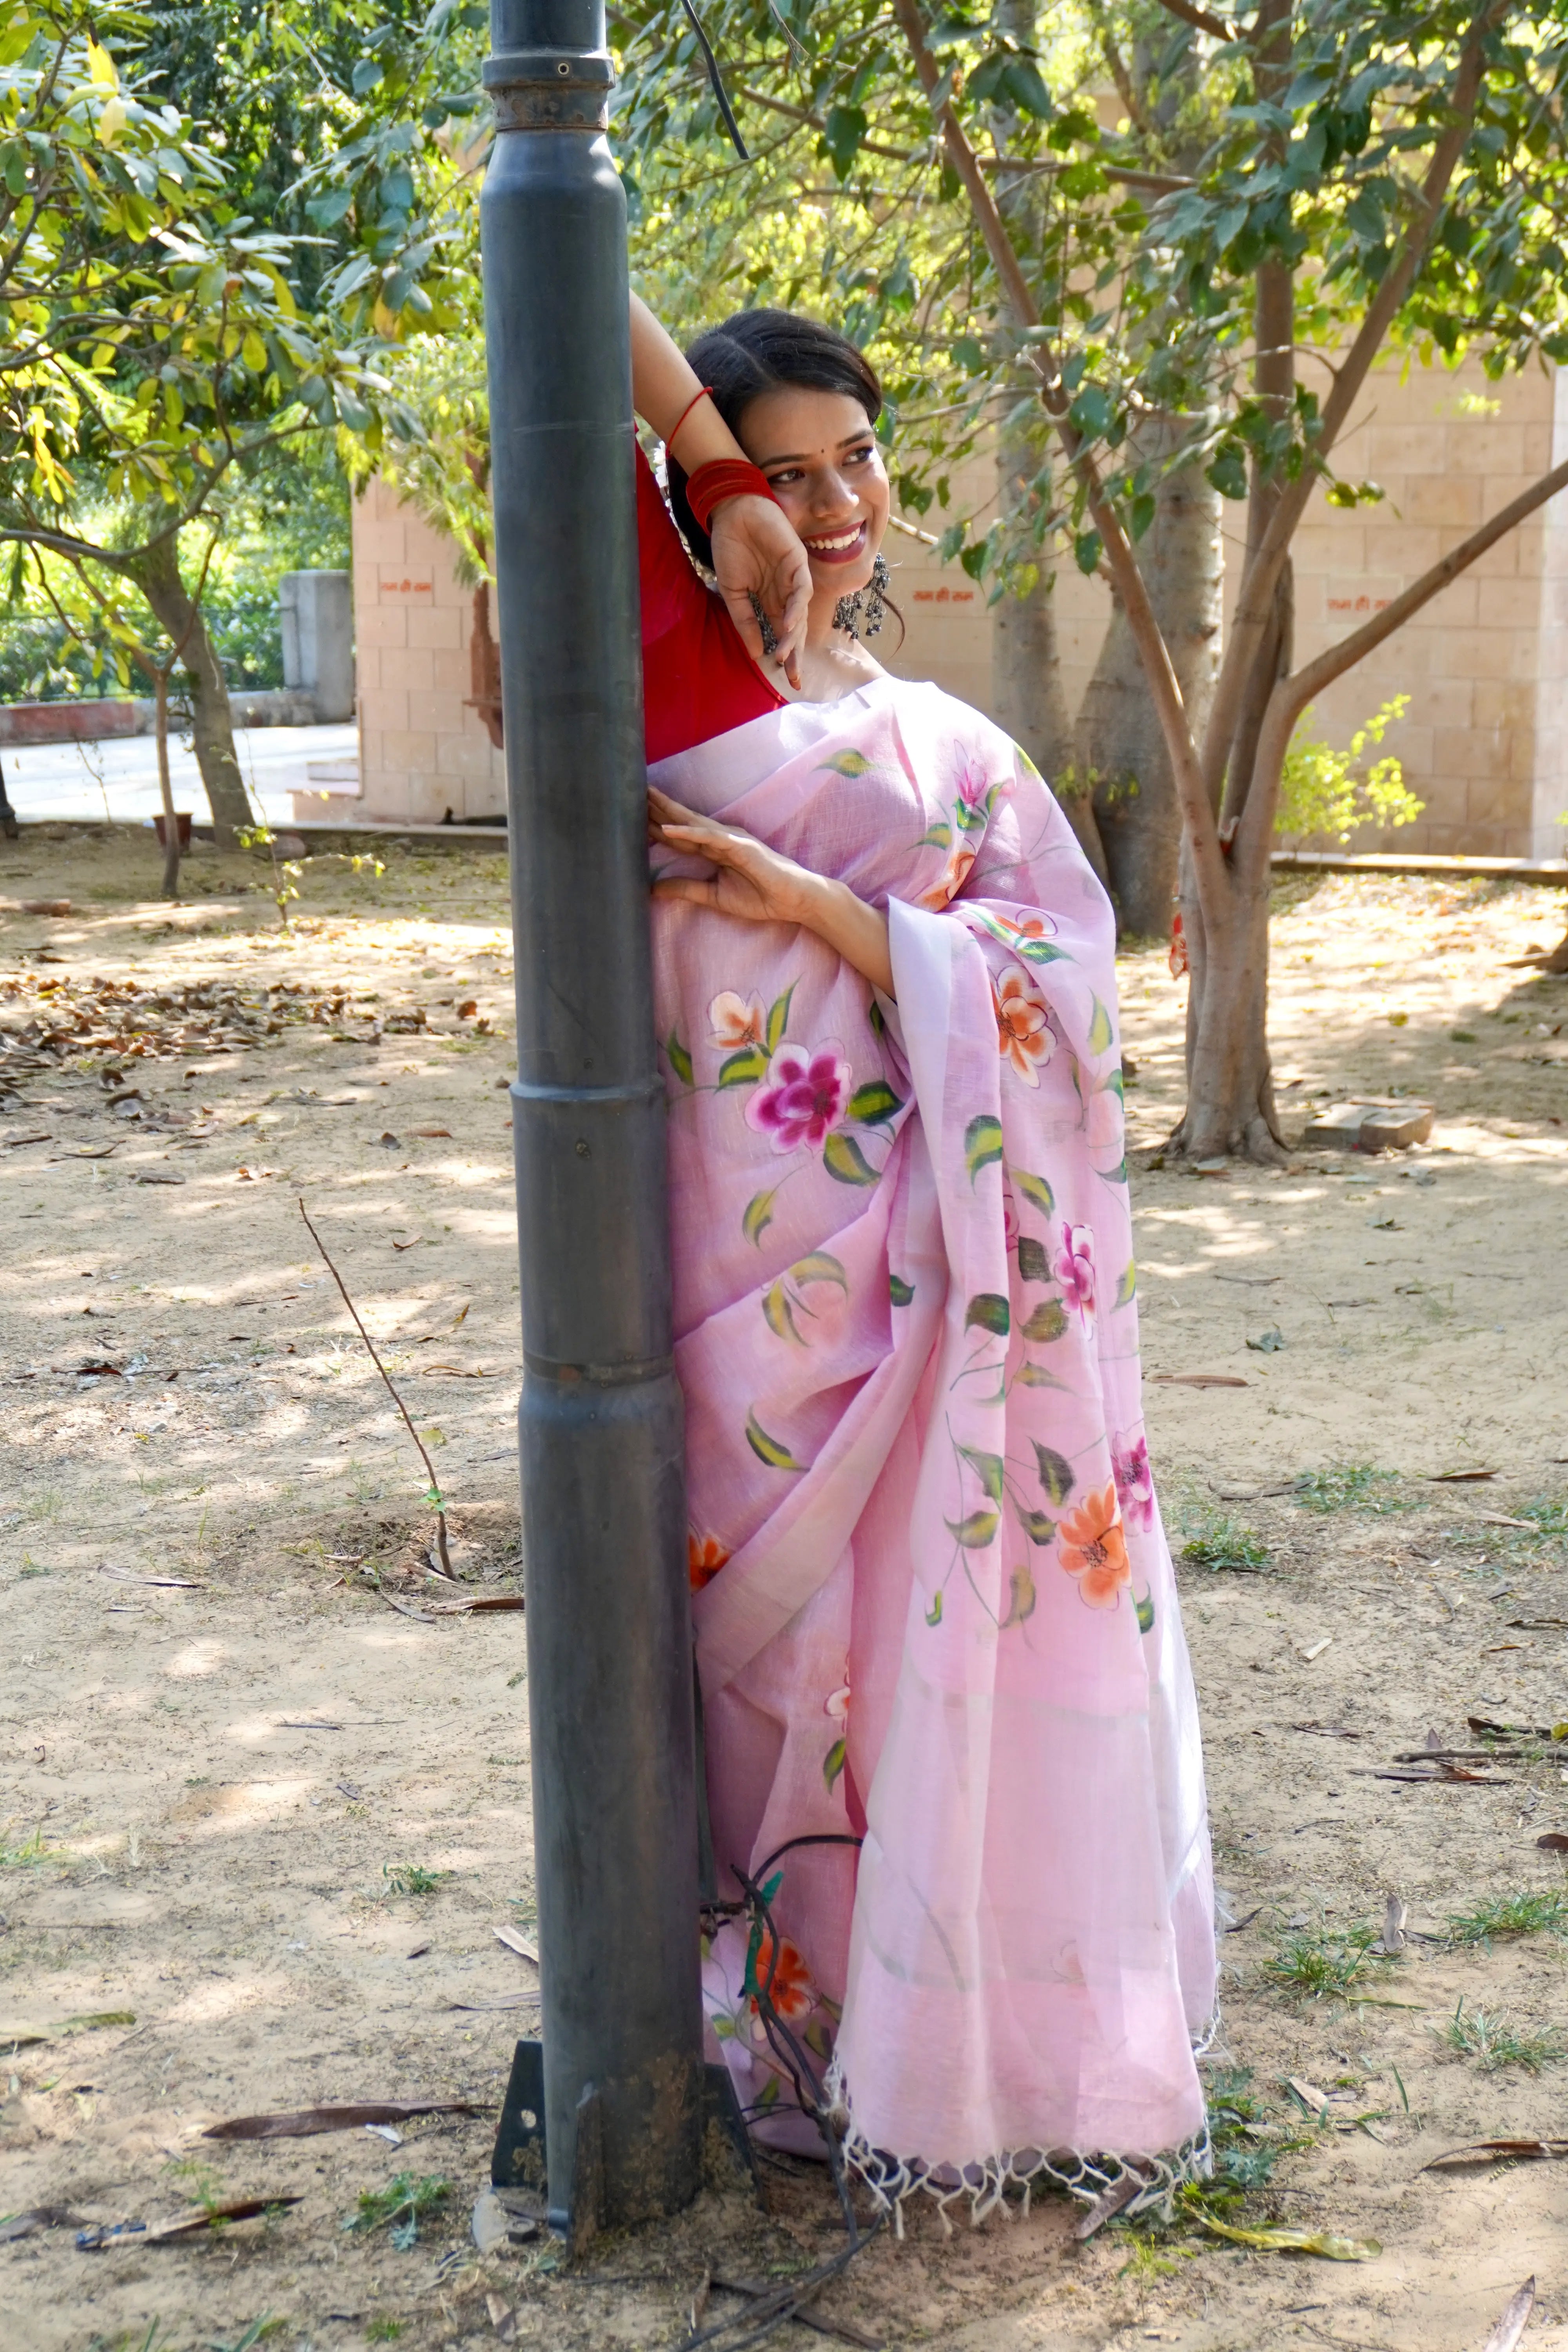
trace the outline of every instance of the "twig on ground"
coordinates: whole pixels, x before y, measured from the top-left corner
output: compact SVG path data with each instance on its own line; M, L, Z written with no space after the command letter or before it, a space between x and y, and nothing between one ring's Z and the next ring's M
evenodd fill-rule
M336 1285L353 1322L382 1380L399 1412L426 1471L428 1481L427 1497L436 1514L436 1547L445 1576L454 1576L449 1559L443 1498L431 1458L401 1397L391 1380L339 1271L315 1227L301 1197L298 1200L301 1216L320 1254Z

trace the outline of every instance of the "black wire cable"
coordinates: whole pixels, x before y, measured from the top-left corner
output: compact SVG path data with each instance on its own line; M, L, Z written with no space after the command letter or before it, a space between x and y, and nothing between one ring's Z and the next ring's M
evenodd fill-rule
M692 0L682 0L682 5L700 45L713 93L727 131L740 160L747 163L752 160L742 138L723 83L717 59Z

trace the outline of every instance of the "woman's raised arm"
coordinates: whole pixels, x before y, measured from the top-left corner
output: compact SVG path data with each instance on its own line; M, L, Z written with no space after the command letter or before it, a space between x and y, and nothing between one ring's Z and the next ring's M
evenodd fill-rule
M754 593L769 617L778 648L770 657L799 689L798 661L813 586L808 561L800 539L772 496L744 494L723 500L714 510L710 531L719 589L753 660L763 662L762 635L751 599ZM634 404L689 477L708 462L745 460L745 455L673 340L639 298L632 295L630 321Z

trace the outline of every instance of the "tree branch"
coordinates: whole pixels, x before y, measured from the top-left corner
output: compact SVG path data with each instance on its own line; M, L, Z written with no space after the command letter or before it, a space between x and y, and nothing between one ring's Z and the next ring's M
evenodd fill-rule
M1426 255L1438 211L1468 140L1479 91L1485 41L1505 0L1485 0L1466 39L1452 94L1453 121L1436 144L1418 197L1418 215L1373 299L1333 384L1312 446L1313 459L1282 492L1254 559L1244 576L1211 709L1202 752L1206 793L1217 799L1248 676L1268 619L1280 568L1328 456Z
M1235 28L1224 20L1211 15L1200 6L1193 5L1193 0L1158 0L1158 4L1168 13L1192 26L1226 43L1233 43L1238 38Z

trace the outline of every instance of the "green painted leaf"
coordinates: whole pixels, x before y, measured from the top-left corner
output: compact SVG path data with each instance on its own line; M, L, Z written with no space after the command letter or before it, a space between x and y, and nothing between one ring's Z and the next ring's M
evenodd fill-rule
M1015 1382L1027 1387L1066 1389L1067 1384L1047 1372L1044 1368L1026 1360L1020 1364L1013 1376Z
M913 846L933 845L946 849L952 845L952 827L944 821L937 821L921 838Z
M1053 1298L1039 1305L1020 1328L1025 1339L1038 1343L1047 1343L1061 1338L1068 1328L1068 1318L1066 1309L1061 1300Z
M755 1245L760 1245L761 1237L772 1222L777 1188L755 1194L742 1213L742 1231L745 1237Z
M1009 1301L1000 1294L977 1294L969 1300L964 1316L964 1328L980 1328L1000 1336L1006 1336L1010 1328L1011 1319Z
M1055 1213L1054 1192L1045 1179L1024 1171L1010 1167L1008 1173L1014 1187L1048 1216Z
M996 1454L970 1448L962 1444L957 1448L961 1455L975 1472L992 1500L1000 1505L1004 1497L1004 1465L1002 1457Z
M1096 997L1093 1001L1093 1013L1089 1026L1088 1041L1090 1051L1097 1055L1106 1052L1113 1042L1113 1030L1110 1015L1104 1005Z
M767 1466L802 1474L806 1466L795 1460L787 1448L764 1432L757 1421L753 1410L748 1412L746 1426L746 1438L753 1452Z
M823 1765L823 1776L826 1789L831 1792L844 1769L847 1759L847 1740L840 1737L828 1750Z
M889 1281L889 1297L891 1304L896 1307L907 1307L911 1303L915 1294L915 1287L894 1273L890 1272Z
M1154 1605L1151 1595L1135 1599L1135 1609L1139 1633L1146 1634L1152 1629L1155 1620Z
M902 1099L896 1095L885 1078L878 1078L858 1088L851 1097L847 1108L847 1114L850 1118L868 1124L878 1124L891 1118L902 1107Z
M1015 1505L1021 1523L1031 1542L1038 1546L1047 1545L1054 1540L1056 1534L1056 1524L1043 1513L1025 1510Z
M1032 1572L1025 1563L1010 1572L1010 1600L1007 1612L1000 1622L999 1630L1005 1631L1023 1622L1032 1614L1037 1605L1037 1597Z
M1130 1304L1135 1296L1136 1286L1136 1262L1130 1261L1119 1280L1113 1303L1113 1311Z
M680 1042L673 1029L666 1042L665 1050L671 1067L683 1084L689 1087L694 1084L693 1064L689 1052Z
M801 1346L806 1344L795 1323L792 1304L781 1277L770 1285L763 1294L762 1306L765 1319L775 1335Z
M966 1164L973 1186L981 1169L1003 1158L1003 1138L1001 1122L994 1115L982 1114L971 1120L966 1129L964 1138Z
M930 1627L934 1627L940 1624L942 1616L943 1594L939 1591L935 1597L932 1606L925 1614L925 1621Z
M769 1011L766 1026L767 1049L770 1055L777 1049L784 1035L791 1002L795 992L795 982L773 1003Z
M758 2111L768 2111L777 2101L781 2093L781 2078L775 2074L770 2076L753 2103Z
M1059 960L1072 960L1067 951L1048 940L1032 937L1013 940L1009 943L1019 957L1036 965L1044 966Z
M999 1522L999 1512L981 1509L969 1513L961 1522L943 1521L950 1532L963 1549L985 1549L994 1538Z
M1042 1488L1052 1504L1059 1507L1070 1497L1076 1482L1075 1474L1069 1463L1062 1454L1035 1440L1033 1444Z
M1111 1091L1119 1100L1125 1106L1125 1083L1121 1067L1119 1064L1100 1083L1096 1092Z
M758 1083L765 1076L768 1066L768 1055L762 1046L750 1045L730 1055L721 1066L718 1082L721 1089Z
M965 831L983 830L987 821L987 813L985 809L973 808L961 800L955 804L954 813L960 827Z
M731 2016L722 2011L717 2011L710 2014L708 2021L716 2038L721 2042L737 2036L737 2028Z
M1128 1180L1128 1168L1124 1155L1115 1169L1109 1171L1096 1170L1101 1180L1113 1184L1125 1184Z
M799 1284L825 1281L834 1283L847 1296L849 1286L846 1271L838 1260L826 1252L813 1252L788 1268L789 1276Z
M1031 1282L1045 1282L1050 1279L1049 1259L1044 1245L1033 1236L1020 1234L1017 1246L1018 1268L1021 1279Z
M847 778L858 777L868 772L872 763L866 756L857 750L850 748L836 755L822 765L821 772L832 772Z
M868 1013L869 1023L874 1034L880 1039L886 1035L886 1020L879 1005L873 995L869 1007Z
M875 1185L879 1181L879 1171L868 1163L855 1139L840 1130L828 1135L824 1149L824 1164L828 1173L841 1182L863 1186Z

